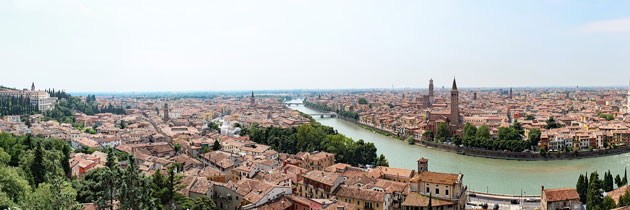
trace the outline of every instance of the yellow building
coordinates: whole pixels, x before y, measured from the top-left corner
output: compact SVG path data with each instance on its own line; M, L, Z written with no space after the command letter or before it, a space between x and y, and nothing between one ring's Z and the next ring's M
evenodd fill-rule
M338 200L355 205L360 210L380 210L391 209L392 199L391 194L373 190L359 188L353 187L344 187L339 188L335 195L336 195Z

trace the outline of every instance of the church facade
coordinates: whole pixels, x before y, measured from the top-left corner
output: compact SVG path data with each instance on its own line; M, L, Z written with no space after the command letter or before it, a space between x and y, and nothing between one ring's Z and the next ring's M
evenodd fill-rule
M448 125L451 132L453 134L459 133L463 125L463 118L460 113L459 106L459 91L457 87L456 81L454 78L450 92L450 100L444 104L436 104L435 100L432 96L433 88L432 80L430 80L429 93L432 103L425 110L426 127L425 130L430 130L435 134L437 131L438 124L442 123L446 123Z

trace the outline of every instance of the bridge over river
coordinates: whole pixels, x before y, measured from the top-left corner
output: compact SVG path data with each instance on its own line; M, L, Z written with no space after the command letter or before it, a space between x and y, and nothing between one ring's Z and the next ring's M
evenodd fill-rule
M312 110L308 112L302 112L309 115L310 115L314 117L325 118L333 118L337 117L337 113L333 112L321 112L314 110ZM303 100L291 100L293 101L288 101L282 102L286 105L291 108L293 105L295 109L301 106L303 107L304 105L302 101Z

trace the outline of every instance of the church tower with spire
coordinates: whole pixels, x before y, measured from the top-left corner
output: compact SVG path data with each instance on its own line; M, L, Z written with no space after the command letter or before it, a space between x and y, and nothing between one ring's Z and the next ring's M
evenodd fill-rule
M434 80L430 79L429 84L429 105L433 105L434 103L434 88L433 81Z
M460 126L459 99L458 95L459 95L457 87L455 78L454 78L452 86L451 95L451 114L450 118L451 124L455 126Z
M33 81L31 88L31 91L35 91L35 86Z
M250 106L252 106L252 107L256 105L255 98L253 90L251 93L250 102Z

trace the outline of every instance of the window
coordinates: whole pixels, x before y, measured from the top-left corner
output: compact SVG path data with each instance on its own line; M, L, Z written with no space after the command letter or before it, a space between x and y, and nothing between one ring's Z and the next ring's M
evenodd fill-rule
M439 195L439 188L436 188L435 191L436 195Z
M449 196L447 195L449 195L449 190L447 188L445 191L445 195Z
M431 191L430 190L429 187L426 187L426 191L427 193Z

